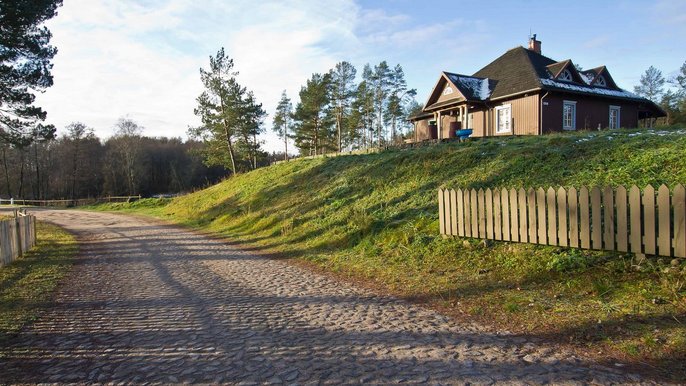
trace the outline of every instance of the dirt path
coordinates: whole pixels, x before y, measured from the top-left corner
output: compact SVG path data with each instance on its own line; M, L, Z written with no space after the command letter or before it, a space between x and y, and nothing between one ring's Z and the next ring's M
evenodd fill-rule
M0 349L0 382L28 383L62 382L89 383L123 382L184 383L313 383L430 383L435 384L488 383L638 383L642 380L617 368L609 368L586 362L562 352L517 338L481 333L476 326L459 325L433 311L348 286L279 261L268 260L182 229L122 215L71 211L39 211L38 216L73 231L82 243L81 255L49 311L8 346Z

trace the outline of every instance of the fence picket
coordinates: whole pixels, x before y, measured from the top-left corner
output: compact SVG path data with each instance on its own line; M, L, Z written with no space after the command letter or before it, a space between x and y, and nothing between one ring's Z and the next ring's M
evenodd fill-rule
M479 237L484 238L486 237L486 222L485 199L485 195L484 190L480 188L478 192L477 200L478 202L478 223Z
M558 221L558 245L563 246L569 246L569 238L567 218L568 211L567 200L567 191L562 187L560 187L557 192L557 199Z
M657 200L658 210L658 254L665 256L671 256L671 241L670 200L670 192L668 187L663 184L659 187Z
M454 236L458 236L457 228L458 224L457 219L457 195L455 190L451 188L450 193L450 218L451 230L450 234Z
M630 251L636 253L642 253L642 216L641 193L640 189L635 184L630 188L629 195L629 205L630 227Z
M509 202L508 197L509 199L509 194L506 189L502 189L501 194L501 204L503 222L502 226L503 234L503 240L507 241L511 241L510 234L510 215Z
M465 236L464 205L464 201L463 192L461 188L456 191L457 209L457 215L458 227L457 225L458 232L458 236L463 237Z
M512 241L517 242L519 241L519 218L518 214L517 191L513 188L511 188L509 194L510 210L511 232L510 236Z
M617 250L623 252L628 252L628 218L627 195L626 188L620 185L616 189L615 195L616 217L617 224L616 231L616 238Z
M643 207L644 211L643 215L644 235L644 239L643 241L645 254L654 255L656 251L655 206L655 193L654 189L651 185L647 185L644 189L643 198Z
M536 212L536 194L533 188L529 188L527 192L527 207L528 211L529 241L531 243L538 243L537 233Z
M673 200L673 208L674 240L673 244L674 248L674 256L679 257L686 257L686 190L683 185L679 184L674 188L672 200Z
M601 205L601 192L598 187L594 187L591 191L591 240L592 248L598 250L602 249L602 228Z
M615 230L614 197L614 192L611 186L607 186L603 191L603 216L604 220L603 225L603 243L604 245L602 249L614 251L616 249L615 242Z
M580 244L581 248L590 249L591 245L590 240L590 229L591 231L590 222L590 207L589 192L587 187L583 186L579 191L579 199L580 221Z
M502 217L501 206L500 191L496 188L493 193L494 217L494 233L495 231L494 238L496 240L503 240L501 224L502 226Z
M548 242L547 236L546 205L546 200L545 191L539 187L536 192L536 196L538 231L538 243L543 244L547 244Z
M445 230L446 218L444 208L444 190L441 188L439 188L438 193L439 216L439 226L441 236L446 234Z
M568 210L569 228L569 247L579 248L579 240L578 217L578 200L577 191L575 187L571 187L568 192L568 204L569 212Z
M551 186L547 192L547 211L548 233L548 245L558 245L557 231L556 210L556 196L555 191Z
M486 237L489 239L493 239L494 237L493 203L493 196L492 191L489 187L485 192L486 208Z
M475 189L471 189L470 194L470 199L471 221L472 221L471 225L471 229L472 237L478 237L479 233L478 232L478 214L477 197L477 193Z
M519 220L519 242L528 242L528 224L527 219L526 192L522 187L518 191Z
M471 226L471 206L470 193L468 189L465 189L463 193L464 193L463 200L464 198L464 221L465 237L472 237Z

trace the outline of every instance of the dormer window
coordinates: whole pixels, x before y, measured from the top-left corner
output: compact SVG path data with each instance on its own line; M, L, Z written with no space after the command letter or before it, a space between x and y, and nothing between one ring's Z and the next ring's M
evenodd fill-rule
M601 75L599 75L595 81L594 84L602 87L606 87L607 85L605 78Z
M571 82L573 80L571 72L569 70L565 69L566 70L563 70L557 78L558 80L567 81Z

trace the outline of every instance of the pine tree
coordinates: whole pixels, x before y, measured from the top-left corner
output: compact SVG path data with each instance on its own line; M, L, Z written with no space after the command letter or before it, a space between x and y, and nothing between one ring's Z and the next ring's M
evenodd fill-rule
M201 79L205 89L197 99L198 106L194 109L194 113L201 118L202 125L195 128L189 128L188 134L191 138L200 139L207 145L204 151L205 163L210 166L219 165L229 168L234 174L238 172L240 157L238 150L243 150L247 153L246 158L251 168L255 168L257 164L257 156L260 144L257 139L265 113L261 105L256 102L252 93L238 83L236 77L239 73L233 70L234 62L225 53L224 48L220 48L215 57L210 57L210 66L209 70L200 69Z
M652 66L651 65L641 77L639 85L634 87L634 92L639 95L649 99L654 102L659 102L660 97L663 93L665 80L661 71Z
M290 99L287 94L285 89L282 93L281 98L277 106L273 121L273 129L284 142L284 159L288 161L288 140L291 123L291 119L293 112L293 107Z
M328 112L330 100L328 91L330 79L328 74L323 75L316 73L307 81L306 86L303 86L299 94L300 100L296 107L294 115L295 131L295 144L300 150L301 155L306 152L312 155L323 154L325 150L329 147L330 137L328 130L330 125L328 118L330 115Z
M386 105L390 90L391 78L391 71L386 61L382 61L379 65L375 66L372 78L374 89L374 100L376 111L376 117L377 121L376 126L379 147L382 145L384 138L383 122L384 114L384 109Z
M396 133L399 123L402 123L402 119L406 116L405 105L416 93L416 89L407 89L407 84L405 79L404 72L400 64L397 64L390 74L390 88L386 112L386 121L391 124L391 140L394 144L397 140Z
M41 124L46 118L46 112L33 104L35 100L34 92L42 92L54 83L50 72L52 67L50 62L57 52L56 48L49 45L51 33L42 23L56 15L57 8L62 4L62 0L0 0L0 141L19 147L27 146L36 140L54 138L55 126Z
M336 64L335 68L329 71L330 81L330 86L331 112L336 125L337 139L337 151L341 153L342 147L343 127L350 114L351 105L354 98L356 69L353 65L348 62L344 61Z

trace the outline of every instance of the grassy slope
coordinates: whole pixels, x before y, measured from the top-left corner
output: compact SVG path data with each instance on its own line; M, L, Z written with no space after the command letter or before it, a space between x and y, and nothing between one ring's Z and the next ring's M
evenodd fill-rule
M57 285L68 269L77 250L77 245L73 236L54 225L39 222L36 227L39 239L36 247L26 253L24 257L0 269L0 343L17 332L26 324L32 321L45 306Z
M149 204L147 212L195 227L207 229L266 252L276 252L310 261L330 270L373 283L402 296L426 300L452 314L487 322L496 327L544 337L562 338L627 361L647 361L678 376L685 374L686 328L679 321L686 322L685 264L669 269L669 260L634 261L633 256L520 244L500 243L485 249L477 241L445 240L438 237L436 189L440 186L476 188L624 184L650 185L686 183L686 138L684 131L624 131L592 132L521 138L497 138L375 154L303 160L273 166L238 176L210 188L166 203L157 201L139 202L137 211Z

